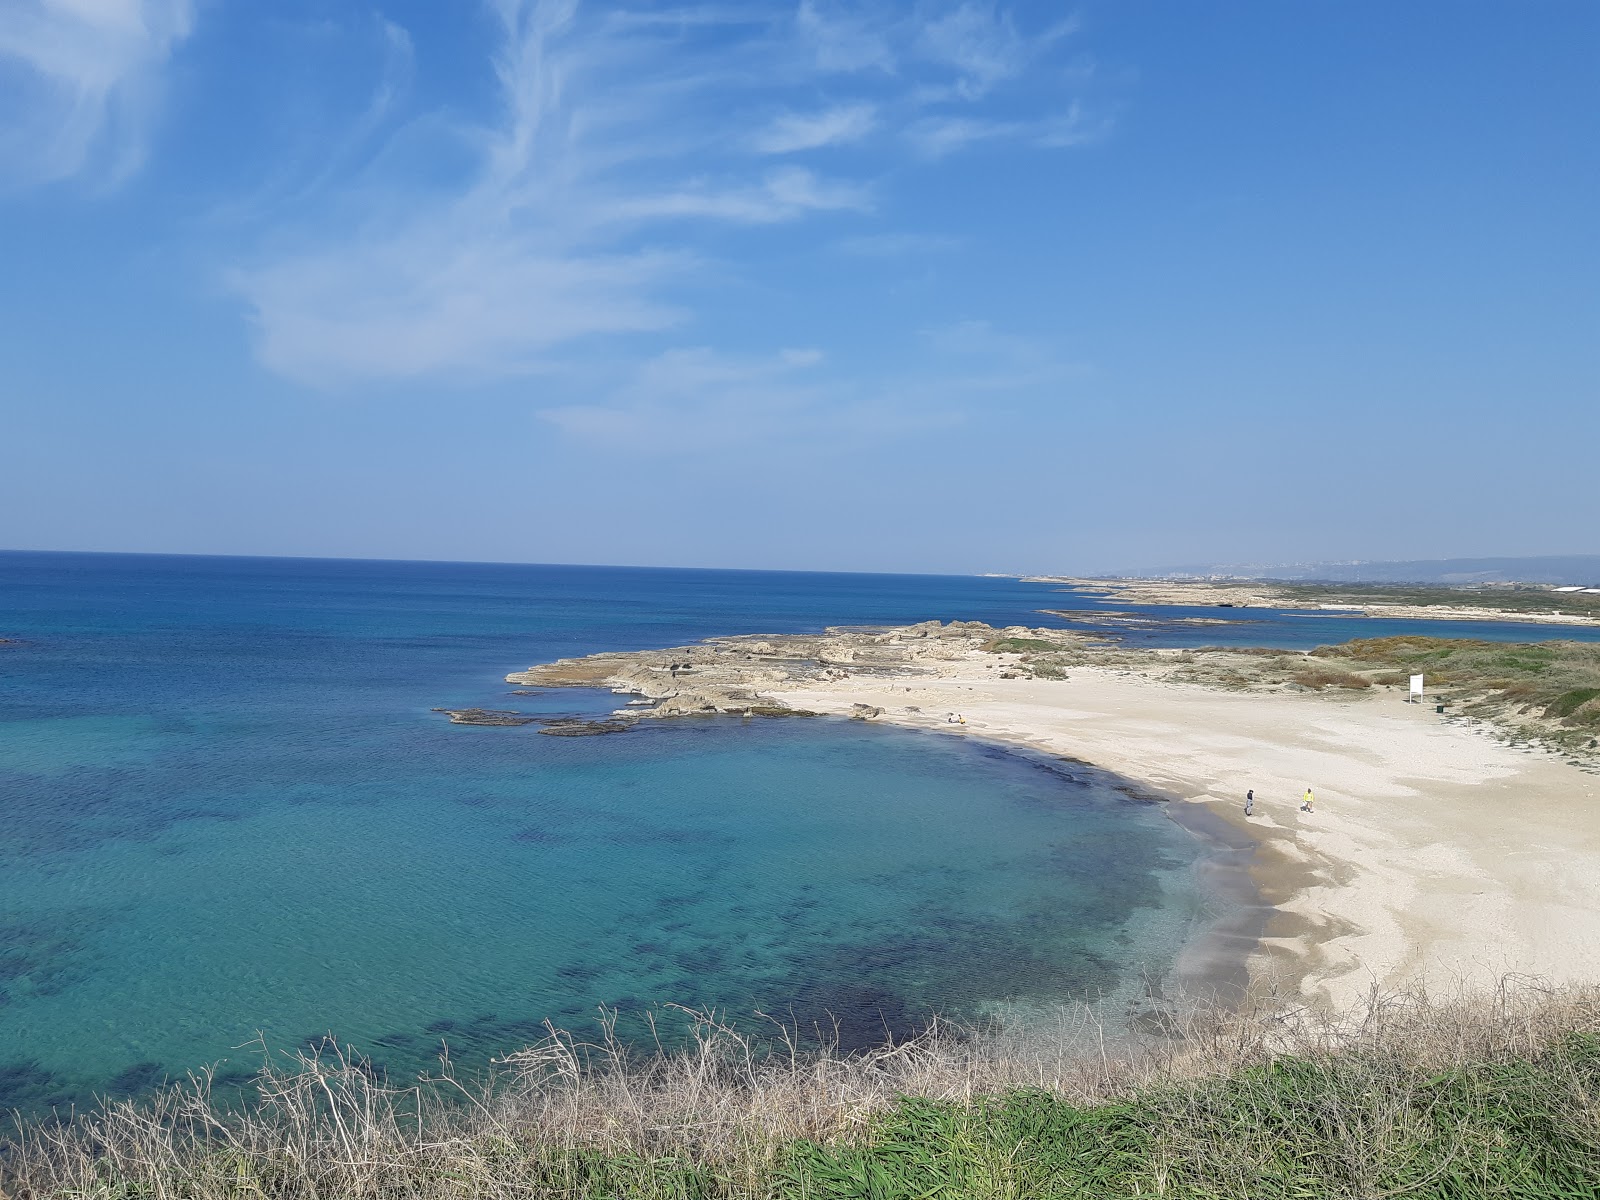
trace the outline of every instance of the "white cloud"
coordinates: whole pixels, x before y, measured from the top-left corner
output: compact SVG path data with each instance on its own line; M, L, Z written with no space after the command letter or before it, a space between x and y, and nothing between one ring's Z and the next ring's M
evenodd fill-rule
M479 148L479 169L462 191L444 195L368 185L356 193L379 197L360 224L231 272L230 284L249 306L263 364L302 382L334 386L366 378L402 379L446 372L471 379L544 370L550 350L585 337L659 331L683 315L657 295L695 256L683 251L631 249L642 233L685 221L776 224L824 212L862 212L872 207L869 186L825 177L805 168L734 164L713 179L673 179L678 155L664 155L654 127L671 123L662 106L691 104L697 87L692 69L666 86L638 69L660 35L652 24L585 27L573 0L492 0L504 40L494 63L503 101L500 123L466 131L462 140Z
M1002 81L1018 76L1026 67L1031 51L1030 43L1019 33L1009 12L999 10L992 4L980 4L968 0L923 26L918 48L925 58L951 66L958 74L956 89L967 99L977 99Z
M562 47L577 7L568 0L530 4L493 0L503 39L494 64L504 102L499 125L464 131L463 141L478 148L478 173L460 193L414 195L393 181L366 189L375 199L361 224L232 272L228 281L250 307L262 363L301 382L330 386L363 379L400 379L445 372L473 379L536 371L549 348L587 336L663 329L678 317L672 307L649 299L652 287L683 263L684 256L658 251L606 251L590 235L598 205L586 203L584 170L575 139L574 93L593 64Z
M758 184L739 187L697 185L674 191L631 197L595 211L595 217L625 222L673 218L711 218L751 224L764 224L790 220L812 211L847 210L865 211L871 207L870 191L865 186L823 179L805 168L789 167L769 171Z
M1024 36L1006 10L967 2L926 7L805 0L799 5L606 11L570 0L485 0L500 37L493 63L499 106L470 125L439 113L423 114L389 136L450 141L442 157L469 164L452 185L405 175L416 154L376 154L355 167L336 156L346 179L315 181L324 196L297 197L297 210L312 214L296 231L283 230L227 277L256 327L260 362L280 374L318 386L428 377L472 380L551 371L586 338L657 333L693 315L672 298L708 260L691 248L716 225L773 226L877 212L879 181L772 163L769 156L844 144L886 127L931 161L981 140L1066 145L1060 122L999 120L982 109L983 92L1025 69L1051 34ZM935 86L961 91L961 114L926 115L919 97ZM403 84L409 61L405 32L385 27L396 79ZM394 108L390 91L380 88L360 137ZM843 248L854 254L914 253L885 241ZM812 109L822 74L839 98ZM612 343L608 357L630 353Z
M842 3L838 0L801 0L795 15L795 27L818 69L825 72L848 73L866 71L893 73L897 57L890 47L888 28L891 24L886 6Z
M874 105L861 103L837 106L812 114L785 113L756 135L754 145L758 152L768 154L783 154L858 141L872 131L877 123Z
M351 247L296 256L274 265L235 275L234 283L255 310L260 361L280 374L314 385L330 386L363 379L416 377L446 370L471 379L538 371L545 350L585 336L661 330L676 322L680 313L648 298L652 286L685 264L661 253L585 257L544 249L504 228L477 229L464 211L430 217L416 226Z
M193 30L192 0L7 0L0 16L0 95L6 95L6 116L0 120L0 178L14 184L35 184L74 177L96 168L113 181L126 177L140 165L145 153L146 128L156 106L159 74L173 50Z
M981 141L1012 137L1018 128L1016 123L967 117L940 116L922 119L909 126L905 135L919 153L928 158L940 158Z
M905 136L918 153L927 159L938 159L982 142L1019 141L1041 148L1067 148L1090 144L1106 136L1112 127L1109 118L1090 120L1079 105L1073 104L1065 113L1055 116L1025 120L998 120L964 116L932 116L915 121L906 128Z

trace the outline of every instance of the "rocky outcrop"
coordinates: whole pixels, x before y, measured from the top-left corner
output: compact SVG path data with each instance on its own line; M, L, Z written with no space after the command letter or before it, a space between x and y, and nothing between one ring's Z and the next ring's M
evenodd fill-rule
M1034 648L1044 645L1065 650L1081 648L1087 640L1071 632L1013 627L999 629L980 622L927 622L896 628L831 628L819 635L751 635L710 639L698 645L645 651L604 653L535 666L506 676L507 683L542 688L603 686L628 697L626 717L677 717L697 715L806 715L770 693L777 688L842 681L858 674L909 678L926 673L933 664L960 661L1020 638Z

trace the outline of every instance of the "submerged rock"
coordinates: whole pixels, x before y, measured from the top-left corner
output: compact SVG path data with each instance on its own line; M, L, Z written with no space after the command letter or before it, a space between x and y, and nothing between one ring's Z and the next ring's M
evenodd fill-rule
M572 737L593 736L623 732L632 728L635 722L631 720L615 718L604 720L592 720L577 718L540 718L543 727L538 731L543 735Z
M519 726L533 723L537 718L526 716L510 710L490 710L478 708L472 708L461 710L451 710L439 708L432 711L445 713L453 724L492 726Z

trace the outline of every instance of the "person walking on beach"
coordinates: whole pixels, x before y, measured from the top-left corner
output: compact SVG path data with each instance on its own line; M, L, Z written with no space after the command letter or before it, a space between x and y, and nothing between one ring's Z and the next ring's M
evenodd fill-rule
M1253 812L1253 789L1249 789L1246 798L1244 805L1244 814L1247 818L1252 816Z
M1303 802L1301 806L1301 810L1308 813L1314 813L1314 803L1312 789L1308 786L1304 794Z

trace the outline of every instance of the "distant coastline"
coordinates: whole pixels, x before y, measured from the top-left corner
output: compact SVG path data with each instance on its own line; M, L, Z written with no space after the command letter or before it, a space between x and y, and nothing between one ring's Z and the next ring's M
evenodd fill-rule
M1600 589L1538 585L1491 585L1461 587L1379 584L1374 585L1262 581L1216 581L1152 579L1094 579L1066 576L1037 575L1022 577L1023 582L1065 585L1074 591L1134 605L1304 610L1381 619L1519 622L1580 627L1600 627Z

